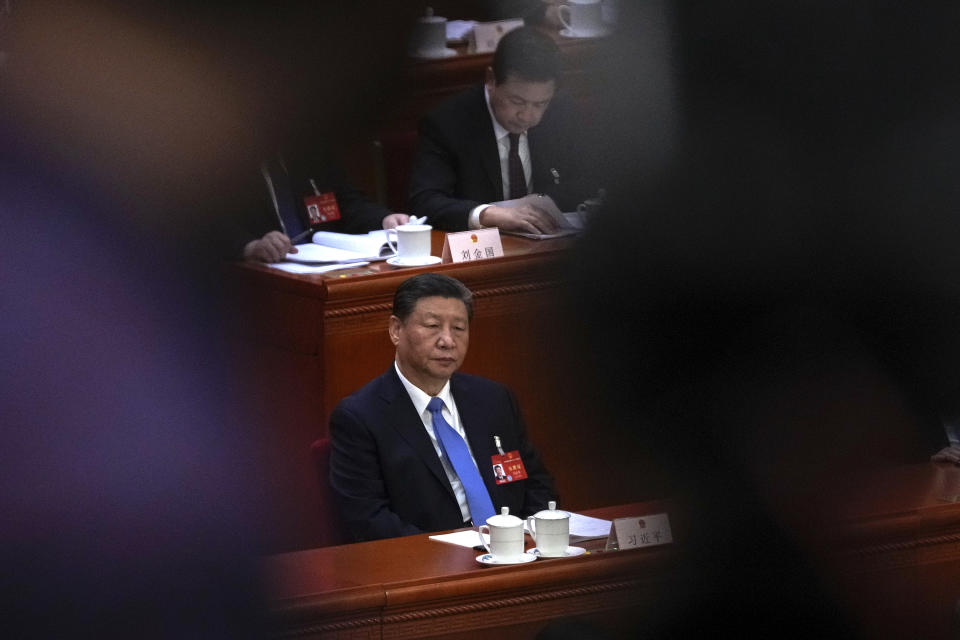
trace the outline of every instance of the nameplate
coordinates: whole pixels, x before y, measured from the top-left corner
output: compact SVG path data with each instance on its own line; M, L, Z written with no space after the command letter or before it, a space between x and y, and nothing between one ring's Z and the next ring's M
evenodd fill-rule
M666 513L645 516L614 519L606 545L607 550L639 548L671 543L672 537L668 516Z
M493 22L477 23L469 34L468 53L487 53L495 51L500 39L508 32L524 25L523 19L513 19Z
M500 234L498 228L486 228L473 231L466 231L446 234L442 253L442 263L456 263L469 262L500 257L504 256Z

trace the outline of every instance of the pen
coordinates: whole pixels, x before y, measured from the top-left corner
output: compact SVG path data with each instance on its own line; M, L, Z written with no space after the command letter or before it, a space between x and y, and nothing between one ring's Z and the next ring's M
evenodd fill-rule
M291 243L294 244L307 237L313 232L313 228L309 228L291 239Z

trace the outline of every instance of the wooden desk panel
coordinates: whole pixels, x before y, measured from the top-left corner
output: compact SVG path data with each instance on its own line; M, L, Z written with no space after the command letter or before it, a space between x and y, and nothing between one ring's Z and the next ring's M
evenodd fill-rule
M595 553L577 558L542 560L510 567L482 567L475 562L476 551L430 541L426 535L278 555L263 560L264 587L270 598L270 626L277 637L339 638L354 637L413 638L494 637L533 638L549 619L580 616L619 637L629 638L658 612L650 608L664 603L658 596L675 586L687 526L668 504L643 503L589 511L602 518L669 511L677 544L625 552ZM792 502L799 517L792 529L814 559L824 586L849 608L865 638L945 640L953 637L954 606L960 594L960 503L947 501L960 493L960 469L947 465L922 464L886 470L870 476L839 479L834 489L811 502ZM730 584L730 589L738 593L744 585Z
M822 571L835 583L837 593L863 627L867 637L888 638L954 638L959 620L954 611L960 597L960 495L960 469L951 465L928 463L908 466L850 478L838 478L835 487L816 500L822 522L842 522L841 526L809 532L808 543L821 559ZM798 513L810 513L809 509L798 509ZM800 532L807 529L796 524Z
M593 617L602 628L628 628L637 624L638 603L652 598L652 590L663 585L674 551L673 545L624 552L598 553L571 559L541 559L529 564L509 567L484 567L475 562L476 551L429 540L426 534L273 556L264 561L265 587L271 598L271 626L278 637L338 638L375 637L375 620L379 621L383 638L460 638L501 637L508 632L517 638L532 638L548 620L566 616ZM661 503L645 503L593 511L598 517L651 513L664 509ZM585 543L596 550L603 541Z

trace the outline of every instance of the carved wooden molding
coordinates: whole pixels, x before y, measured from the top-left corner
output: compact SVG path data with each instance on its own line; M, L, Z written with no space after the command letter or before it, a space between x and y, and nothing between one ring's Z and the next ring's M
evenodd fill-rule
M930 536L921 538L870 546L851 550L849 555L862 556L882 555L888 553L914 550L927 547L960 543L960 532L956 533L938 536Z
M313 624L301 627L284 629L270 634L273 638L294 638L312 636L348 637L352 638L367 637L363 632L364 628L375 633L369 637L380 637L381 629L388 625L401 625L429 620L474 614L495 610L543 604L573 598L595 597L614 592L633 594L647 581L639 579L630 579L508 597L498 599L384 615L382 618L372 617L336 622Z
M355 315L363 315L369 313L390 311L392 307L392 303L385 303L387 302L368 305L354 306L341 309L328 310L325 314L325 317L330 318L348 317Z
M609 582L581 587L563 589L472 603L460 605L419 610L406 613L385 615L383 619L384 624L393 624L425 619L479 612L487 610L541 603L565 598L578 597L622 590L630 591L634 589L645 581L637 579L613 582Z
M494 297L527 293L545 289L559 287L559 281L545 281L519 284L500 287L477 289L473 290L474 298ZM389 312L392 308L392 301L367 305L353 306L337 309L332 309L325 312L325 318L339 318L376 313Z
M364 637L358 634L360 629L366 627L372 632L366 636L380 638L381 619L372 617L367 617L339 622L318 624L272 632L270 636L276 638L291 638L315 635L336 634L342 632L350 632L349 637L354 638Z

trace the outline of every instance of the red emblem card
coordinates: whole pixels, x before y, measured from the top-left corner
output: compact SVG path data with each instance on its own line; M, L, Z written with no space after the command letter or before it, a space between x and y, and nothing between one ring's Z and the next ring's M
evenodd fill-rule
M304 198L304 202L307 212L310 226L332 221L339 220L341 216L334 192L328 192L317 195L308 196Z
M494 477L497 485L504 484L527 478L527 474L518 450L515 450L502 455L493 455L491 459L493 467Z

